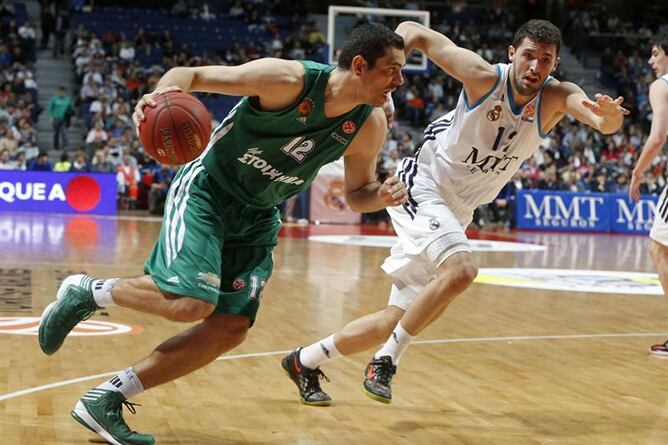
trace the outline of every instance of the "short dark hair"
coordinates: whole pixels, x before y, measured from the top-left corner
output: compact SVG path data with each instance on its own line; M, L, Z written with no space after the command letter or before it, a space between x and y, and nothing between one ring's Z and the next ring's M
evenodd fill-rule
M668 55L668 32L663 32L653 36L650 40L650 49L655 46L662 49Z
M555 44L557 49L557 54L559 53L561 41L561 31L553 24L547 20L533 19L520 26L520 28L516 31L512 45L516 48L521 45L525 37L542 44Z
M384 25L377 23L365 23L353 29L346 41L338 59L338 66L343 69L350 69L353 58L357 55L361 55L367 61L369 68L373 68L377 60L385 55L388 47L394 47L401 50L405 49L403 38Z

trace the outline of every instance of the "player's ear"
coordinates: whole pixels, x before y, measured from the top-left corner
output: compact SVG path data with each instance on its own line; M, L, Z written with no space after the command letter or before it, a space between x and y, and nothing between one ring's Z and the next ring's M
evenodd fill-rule
M508 50L508 59L512 62L514 58L515 52L516 51L513 45L509 45Z
M361 75L364 71L364 70L368 69L368 64L367 62L362 55L357 55L352 59L351 66L351 70L354 74L359 75Z
M554 65L551 71L551 73L554 73L558 67L560 63L560 57L557 57Z

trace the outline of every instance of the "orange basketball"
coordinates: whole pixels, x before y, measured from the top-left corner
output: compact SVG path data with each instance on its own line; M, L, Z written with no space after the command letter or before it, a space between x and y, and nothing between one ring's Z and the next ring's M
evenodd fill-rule
M173 165L180 165L191 161L199 156L207 146L211 131L211 119L208 111L201 101L191 95L181 92L169 92L155 97L156 107L144 107L145 120L140 125L140 138L146 152L153 158L161 163Z

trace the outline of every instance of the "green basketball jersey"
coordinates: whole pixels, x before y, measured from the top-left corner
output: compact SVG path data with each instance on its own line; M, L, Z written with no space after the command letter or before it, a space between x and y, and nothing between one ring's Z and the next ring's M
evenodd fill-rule
M267 208L275 206L309 186L322 166L338 159L360 129L372 110L372 106L360 105L344 115L328 119L324 112L325 92L330 73L336 67L308 61L301 61L305 70L304 88L298 100L287 109L276 111L260 111L257 98L243 97L213 133L207 149L202 156L204 165L210 177L220 186L241 201L255 208Z

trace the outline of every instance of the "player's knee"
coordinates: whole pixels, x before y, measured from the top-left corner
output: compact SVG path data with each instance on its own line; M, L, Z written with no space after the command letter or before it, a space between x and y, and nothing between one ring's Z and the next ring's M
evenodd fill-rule
M397 324L401 319L405 311L397 306L389 305L383 311L383 315L382 322L379 327L379 331L378 333L381 339L384 339L390 335Z
M250 326L250 320L246 317L238 315L228 314L216 314L205 321L211 328L211 337L215 344L223 345L225 350L235 347L244 342L247 336L248 330Z
M191 297L182 297L177 299L173 300L167 318L173 321L186 322L192 322L201 320L212 314L216 306L211 303Z
M473 256L469 253L463 253L457 255L441 267L442 272L437 279L445 288L443 293L452 294L456 295L462 292L471 285L477 276L478 272L478 267Z
M650 255L652 259L657 266L668 263L668 247L662 245L656 242L652 242L650 246Z

